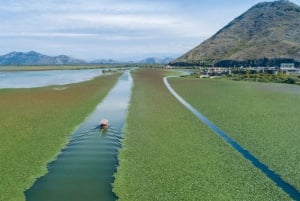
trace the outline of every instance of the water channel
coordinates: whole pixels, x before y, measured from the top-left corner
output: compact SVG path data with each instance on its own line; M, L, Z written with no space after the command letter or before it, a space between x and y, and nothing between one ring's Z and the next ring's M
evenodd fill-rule
M240 145L235 141L227 134L219 128L212 122L206 117L187 102L180 96L176 93L176 92L170 85L167 80L168 77L164 77L164 83L173 96L189 110L198 118L212 130L230 145L237 151L246 159L250 161L254 166L260 170L279 187L287 193L292 199L296 200L300 200L300 192L293 186L287 182L285 181L275 172L269 169L269 167L260 161L251 153Z
M29 201L80 201L84 200L91 201L105 201L116 200L115 196L112 192L112 188L111 184L114 180L113 175L116 171L118 163L117 155L118 151L121 146L122 130L127 114L127 110L131 95L131 90L133 82L129 71L126 71L120 78L117 83L104 100L97 106L95 110L79 127L70 137L70 141L55 160L48 165L48 173L44 176L38 179L32 187L25 192L26 200ZM108 119L110 123L110 127L102 133L99 128L99 123L102 118Z

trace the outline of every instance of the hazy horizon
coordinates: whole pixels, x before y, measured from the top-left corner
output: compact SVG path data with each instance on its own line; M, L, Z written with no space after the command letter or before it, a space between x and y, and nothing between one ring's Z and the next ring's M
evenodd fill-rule
M8 0L0 6L0 14L1 18L0 29L0 56L14 51L21 52L36 51L50 56L65 55L89 61L97 59L134 60L149 57L177 57L198 45L234 19L262 0L230 0L226 1L218 0L205 1L189 0L184 1L174 0L151 1L141 0L73 0L46 0L42 1L30 0ZM292 0L295 4L300 5L300 0Z

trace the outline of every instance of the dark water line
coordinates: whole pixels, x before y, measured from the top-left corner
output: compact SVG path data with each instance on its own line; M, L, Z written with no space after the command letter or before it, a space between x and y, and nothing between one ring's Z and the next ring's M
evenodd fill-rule
M68 144L62 150L55 160L47 165L48 173L42 177L37 179L33 186L25 192L26 201L80 201L84 200L89 201L113 201L118 199L112 191L112 183L115 181L113 175L116 171L118 164L118 152L121 146L122 134L122 129L125 123L129 103L131 96L131 90L133 82L129 71L126 71L120 78L117 83L101 103L99 103L95 110L78 128L71 136ZM106 131L102 132L99 128L99 122L103 117L109 120L110 126Z
M168 89L176 98L179 102L180 102L196 116L212 130L229 144L245 158L251 162L255 167L259 169L269 178L279 187L287 193L292 199L300 201L300 194L298 190L293 186L285 181L275 172L269 169L267 165L264 164L260 161L252 154L247 150L245 149L235 141L231 138L224 132L202 114L193 107L180 96L175 92L175 91L170 85L167 80L168 76L164 78L164 83Z

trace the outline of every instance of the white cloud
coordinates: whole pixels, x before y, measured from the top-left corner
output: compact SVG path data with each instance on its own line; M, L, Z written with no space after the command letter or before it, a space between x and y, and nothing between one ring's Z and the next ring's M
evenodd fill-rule
M8 50L34 50L55 55L55 51L60 54L67 54L81 58L88 57L98 58L107 57L111 58L142 54L169 54L178 54L186 52L216 32L234 18L259 1L260 0L232 0L228 1L218 0L207 1L191 0L181 1L175 0L56 0L8 0L0 4L0 54Z
M3 12L3 18L6 20L1 20L0 29L1 27L2 32L8 32L11 30L18 32L59 32L60 30L73 32L75 29L96 32L100 29L105 31L108 30L118 29L118 31L126 30L135 31L144 30L163 29L174 25L176 21L164 14L170 6L158 7L157 3L142 2L142 4L124 3L124 1L114 1L117 3L113 3L110 1L97 1L93 0L87 1L81 1L77 0L73 1L63 1L59 3L55 0L49 1L37 1L29 0L25 5L25 1L19 1L17 2L9 0L7 5L1 5L0 9L0 13Z
M101 47L103 57L108 57L108 53L112 55L117 55L142 54L162 54L175 53L186 51L191 41L206 36L199 31L199 21L190 19L183 15L177 14L180 9L177 4L171 1L144 1L130 0L126 1L116 0L49 0L45 1L29 0L17 0L19 1L8 0L6 4L0 4L0 16L2 19L0 22L0 39L2 38L2 44L8 47L1 50L10 49L15 45L15 50L32 50L54 53L56 47L60 54L64 52L81 58L86 57Z

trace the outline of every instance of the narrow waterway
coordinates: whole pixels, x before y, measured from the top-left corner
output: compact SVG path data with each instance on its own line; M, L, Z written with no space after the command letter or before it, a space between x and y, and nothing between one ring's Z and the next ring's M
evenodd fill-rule
M180 96L176 93L176 92L170 85L167 80L168 77L164 77L164 83L173 96L189 110L198 118L212 130L230 145L237 151L246 159L250 161L254 166L260 170L279 187L283 190L294 200L298 200L300 201L300 192L293 186L287 182L282 179L277 173L269 169L269 167L260 161L251 153L240 145L235 141L227 134L219 128L212 122L206 117L187 102Z
M48 165L48 173L44 176L38 179L32 187L25 192L26 200L31 201L105 201L116 200L115 196L112 192L113 175L116 171L118 163L117 155L118 151L121 146L122 130L127 114L127 110L131 95L131 90L133 82L129 71L126 71L120 78L118 82L103 101L97 106L95 110L79 127L71 137L67 146L62 150L57 159ZM104 132L100 132L99 123L102 118L108 119L110 123L110 127Z

